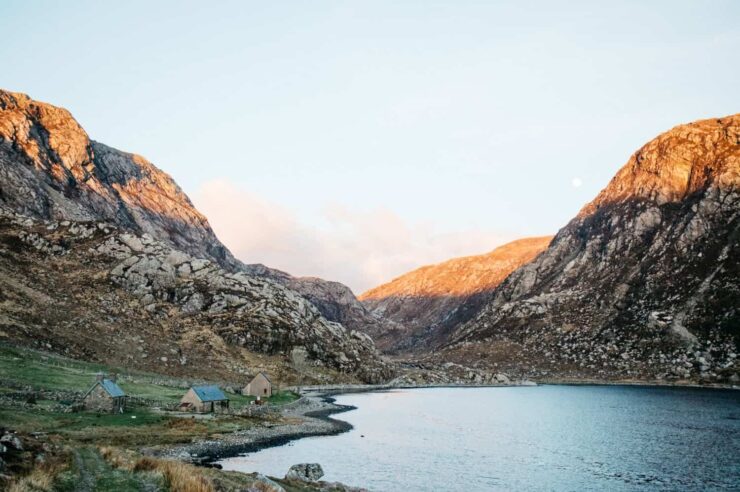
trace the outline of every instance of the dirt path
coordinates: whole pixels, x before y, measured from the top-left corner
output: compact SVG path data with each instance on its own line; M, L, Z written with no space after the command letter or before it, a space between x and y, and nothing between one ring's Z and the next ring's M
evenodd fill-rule
M161 484L156 483L139 474L113 468L100 454L97 449L91 447L75 448L73 452L75 465L78 471L78 476L75 485L75 492L99 492L117 490L152 492L162 490Z
M88 448L84 448L80 449L73 449L75 464L79 473L79 481L76 483L78 492L93 492L95 489L96 481L95 477L97 473L91 470L89 464L89 459L85 459L82 454L83 452L87 455L92 454L97 455L97 453L88 453Z

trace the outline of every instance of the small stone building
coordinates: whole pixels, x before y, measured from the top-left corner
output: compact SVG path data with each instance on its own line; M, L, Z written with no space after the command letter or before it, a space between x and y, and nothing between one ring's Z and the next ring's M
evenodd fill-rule
M84 408L87 410L110 413L124 413L126 395L117 383L117 376L113 374L107 377L103 374L99 373L93 386L87 391L83 397Z
M268 397L272 396L272 384L266 373L260 371L247 386L242 389L242 394L260 397Z
M180 404L180 408L184 410L202 413L217 412L224 412L228 410L229 406L229 400L218 386L212 385L205 385L203 386L193 386L186 393L181 400Z

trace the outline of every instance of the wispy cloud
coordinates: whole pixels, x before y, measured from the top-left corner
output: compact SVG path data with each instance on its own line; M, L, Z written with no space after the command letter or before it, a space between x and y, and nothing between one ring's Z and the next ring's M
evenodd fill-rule
M422 265L442 261L452 257L486 252L514 237L507 234L490 230L473 230L450 232L441 232L426 224L409 222L389 210L358 211L339 204L327 205L318 221L327 225L320 227L301 222L296 213L257 194L237 187L225 180L214 180L203 184L194 196L195 204L208 218L217 235L238 258L247 263L261 263L300 276L315 276L348 284L357 294Z

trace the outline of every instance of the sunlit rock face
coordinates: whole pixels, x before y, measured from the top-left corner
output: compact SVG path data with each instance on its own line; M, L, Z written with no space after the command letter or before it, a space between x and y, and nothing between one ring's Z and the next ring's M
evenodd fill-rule
M197 256L213 259L226 268L233 269L238 263L216 237L204 216L199 213L171 177L140 156L122 152L92 140L67 110L32 100L27 95L0 90L0 203L16 211L43 219L106 220L138 233L147 233L173 246Z
M723 382L738 380L737 350L740 328L740 114L678 126L654 139L635 153L596 199L584 207L578 215L556 235L547 250L530 263L518 269L501 284L480 314L454 333L446 355L506 365L517 364L521 369L540 375L550 375L701 380Z
M171 246L195 256L213 260L229 271L242 270L280 283L302 294L313 303L327 319L373 335L384 332L386 324L370 315L345 285L316 279L297 278L261 265L242 265L216 237L206 219L194 206L171 177L140 156L120 151L92 140L67 110L32 100L27 95L0 90L0 204L22 213L41 219L105 220L138 234L147 234Z
M362 303L378 318L391 320L401 327L383 334L384 338L392 340L390 346L395 350L425 350L445 341L450 329L474 316L490 297L492 292L512 271L533 259L547 247L552 236L521 239L504 245L486 254L452 259L438 264L425 266L401 276L387 283L367 291L360 296Z

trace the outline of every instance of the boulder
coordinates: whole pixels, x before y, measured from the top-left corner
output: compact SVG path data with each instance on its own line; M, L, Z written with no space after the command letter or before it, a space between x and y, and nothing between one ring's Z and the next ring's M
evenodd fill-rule
M22 443L18 437L13 434L8 433L4 435L0 438L0 444L11 447L18 451L23 451L23 447Z
M319 480L324 474L323 470L320 464L316 463L304 463L302 464L298 464L291 466L285 478L289 480L314 481Z

